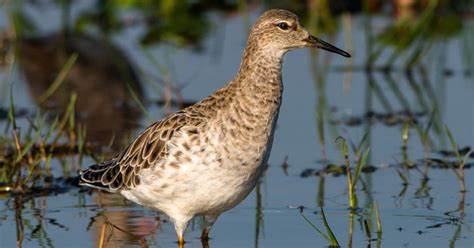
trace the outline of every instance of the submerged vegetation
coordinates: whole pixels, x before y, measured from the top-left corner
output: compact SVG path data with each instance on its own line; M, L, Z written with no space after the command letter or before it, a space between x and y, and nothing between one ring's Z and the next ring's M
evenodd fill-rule
M95 237L99 247L126 242L142 246L157 243L153 238L157 227L139 226L153 221L136 220L136 215L109 209L127 206L122 199L109 199L110 195L82 188L77 185L77 173L81 166L109 157L126 144L136 132L166 114L194 103L198 96L182 94L183 88L198 77L187 71L182 77L173 57L210 55L212 61L221 61L224 40L231 38L220 29L223 22L241 22L245 33L249 30L254 14L268 8L285 8L297 13L311 33L344 45L354 56L344 64L337 64L329 54L309 50L310 73L314 86L314 130L306 130L315 135L308 153L318 163L304 164L290 152L295 145L277 139L275 146L287 147L289 153L272 156L286 156L282 165L284 177L278 183L291 185L293 181L316 182L316 188L296 190L313 193L317 196L305 195L315 206L299 207L301 218L332 247L360 247L362 242L380 247L390 240L390 232L402 232L406 227L391 225L392 219L404 216L391 210L431 210L426 215L414 215L409 217L429 219L428 232L441 228L455 227L454 234L448 238L450 248L472 236L472 218L465 209L471 206L466 197L474 163L473 144L466 144L466 135L472 134L472 122L472 112L464 109L471 99L461 99L454 93L472 89L474 57L473 1L326 1L219 1L94 1L85 5L64 1L3 1L1 11L8 24L0 33L0 200L5 206L6 215L0 214L0 224L15 222L17 247L26 242L25 233L45 246L56 246L46 231L46 222L62 230L69 229L38 208L36 201L41 197L41 208L46 208L51 196L67 193L78 199L74 206L91 219L86 231L97 229ZM275 210L267 204L269 181L275 180L272 164L255 191L255 231L253 246L259 247L269 227L265 221ZM432 204L440 189L455 187L459 197L455 211ZM37 20L32 12L51 8L59 20L44 24ZM136 234L123 227L126 218L136 221L139 228L154 231ZM399 186L394 195L381 195L389 191L381 178L394 180ZM26 218L24 208L35 208L32 220ZM454 120L450 112L465 111L461 118ZM319 223L310 217L310 209L320 218ZM453 177L459 184L445 185ZM403 204L408 196L413 202ZM341 226L341 215L347 217ZM424 235L421 227L416 235ZM291 192L296 197L303 193Z

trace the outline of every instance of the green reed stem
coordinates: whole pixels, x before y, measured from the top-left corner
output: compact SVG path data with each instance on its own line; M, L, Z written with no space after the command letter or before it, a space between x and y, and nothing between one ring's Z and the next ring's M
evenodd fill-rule
M454 151L459 164L459 168L458 169L452 168L454 172L458 178L460 183L460 188L461 192L466 192L464 176L464 165L469 155L471 154L472 150L468 152L464 158L462 158L459 152L459 147L447 125L445 125L445 130L452 147Z
M373 205L374 205L376 217L377 232L378 234L380 233L381 235L382 231L382 226L380 214L379 208L377 202L375 201ZM378 238L379 240L379 237Z

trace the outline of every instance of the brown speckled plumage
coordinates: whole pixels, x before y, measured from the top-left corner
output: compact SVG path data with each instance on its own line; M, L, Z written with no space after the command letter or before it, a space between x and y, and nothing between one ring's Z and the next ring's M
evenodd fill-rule
M302 47L317 47L347 56L348 54L312 36L301 26L296 15L284 10L271 10L266 12L258 19L251 32L245 49L237 76L225 86L194 105L173 114L150 126L123 151L111 160L95 165L81 172L82 184L115 192L119 192L127 198L142 205L157 209L167 214L173 220L181 244L186 223L195 215L204 215L203 239L207 239L207 235L213 223L221 213L233 207L243 200L252 190L261 174L270 154L275 124L277 119L282 95L281 69L283 54L292 49Z

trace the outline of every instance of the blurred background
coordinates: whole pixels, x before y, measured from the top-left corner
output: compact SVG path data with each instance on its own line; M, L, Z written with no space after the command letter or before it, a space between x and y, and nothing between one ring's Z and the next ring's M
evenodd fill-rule
M474 3L466 0L331 1L327 0L287 1L53 0L0 0L0 246L5 247L176 246L174 230L167 217L128 202L120 196L77 187L77 173L79 169L111 156L124 147L140 131L167 114L195 103L230 81L236 73L249 31L259 14L268 9L281 8L295 12L309 32L351 53L352 58L348 59L319 50L302 49L287 54L283 64L284 98L267 173L255 190L243 203L220 218L212 233L213 238L208 245L220 247L311 247L332 244L306 221L322 228L331 227L342 246L429 246L470 247L473 241L472 194L472 178L474 127ZM357 200L357 206L351 204L343 145L340 136L347 143ZM199 247L200 220L198 217L187 230L188 246ZM383 231L371 228L375 202L379 208ZM324 207L329 224L324 226L321 212Z

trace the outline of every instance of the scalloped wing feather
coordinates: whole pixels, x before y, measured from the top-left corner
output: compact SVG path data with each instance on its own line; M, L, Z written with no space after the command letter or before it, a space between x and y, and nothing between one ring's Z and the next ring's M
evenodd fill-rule
M93 165L89 168L80 172L81 179L80 184L112 192L116 192L119 190L132 188L140 183L139 173L143 169L148 168L157 164L168 155L168 146L179 130L192 120L183 115L175 114L159 122L154 123L135 139L127 148L112 159Z

